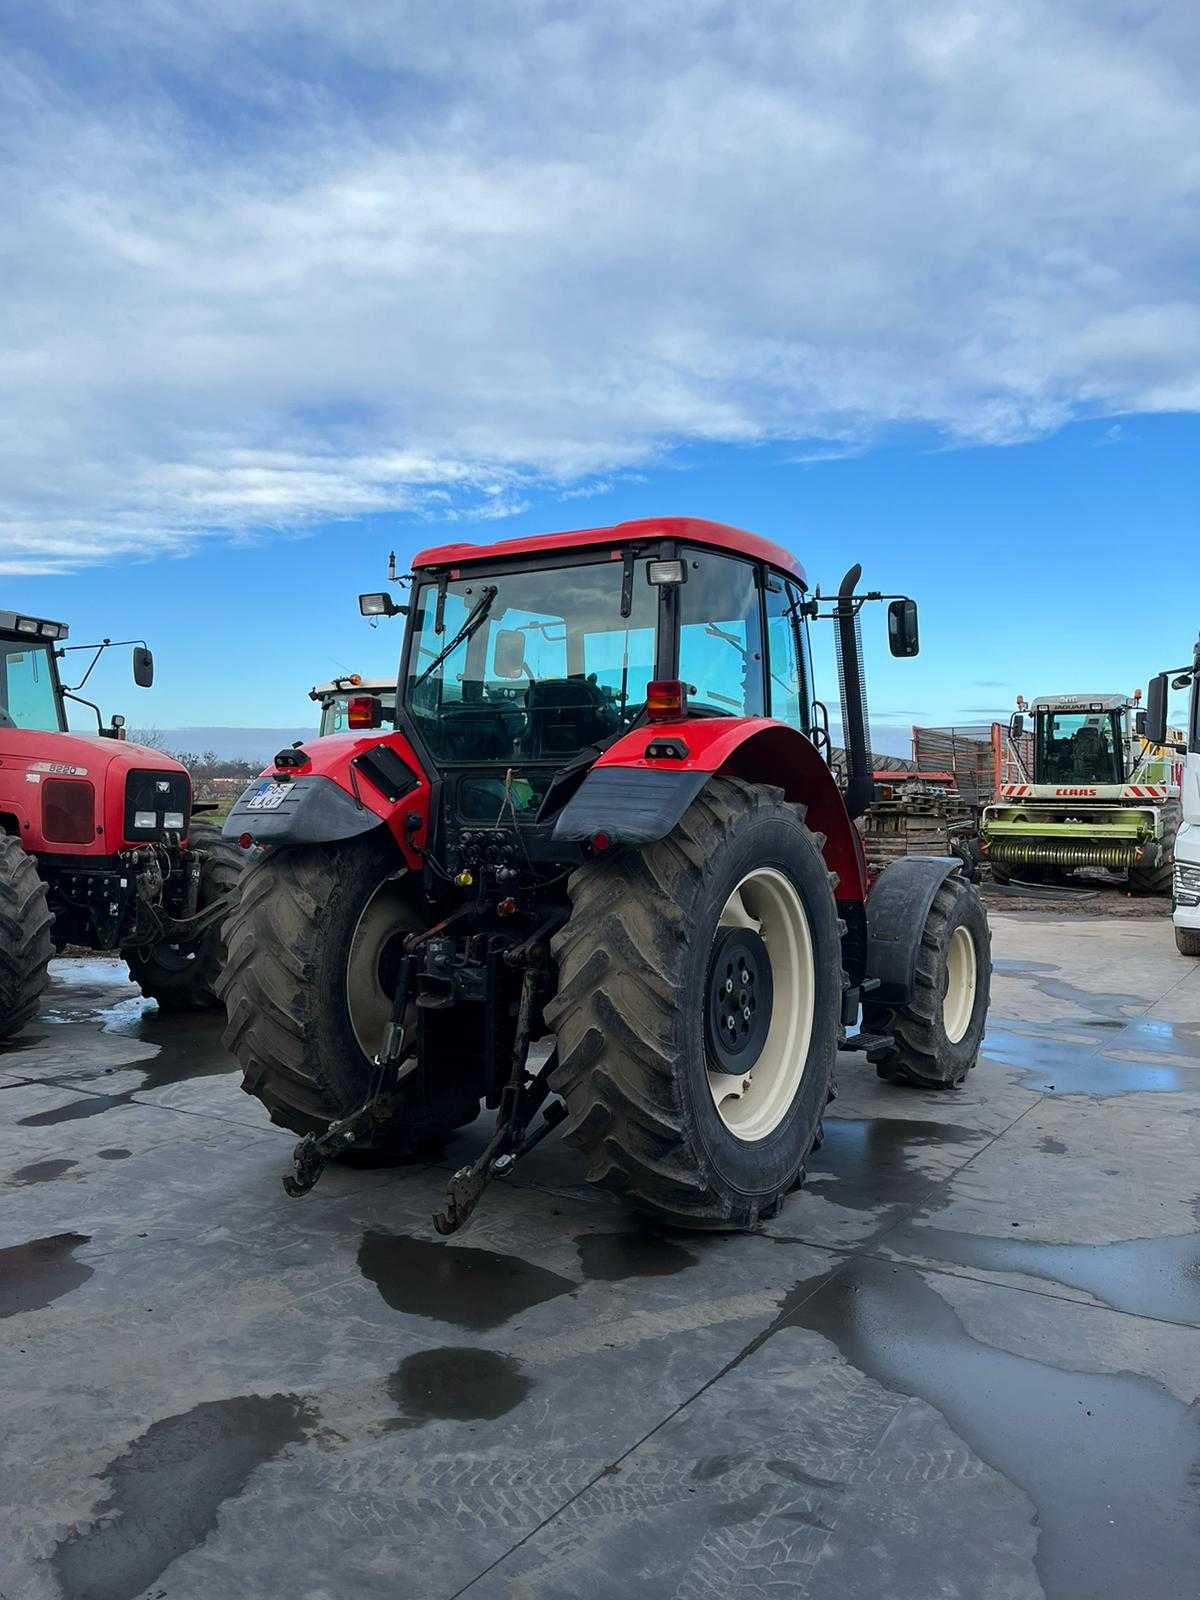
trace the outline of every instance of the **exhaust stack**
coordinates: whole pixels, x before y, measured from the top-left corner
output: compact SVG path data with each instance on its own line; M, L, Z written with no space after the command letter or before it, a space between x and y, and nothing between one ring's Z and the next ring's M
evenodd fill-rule
M862 571L861 564L856 564L845 575L840 585L834 614L836 626L836 648L848 782L844 799L851 818L860 817L875 797L872 755L867 710L858 608L854 605L854 592Z

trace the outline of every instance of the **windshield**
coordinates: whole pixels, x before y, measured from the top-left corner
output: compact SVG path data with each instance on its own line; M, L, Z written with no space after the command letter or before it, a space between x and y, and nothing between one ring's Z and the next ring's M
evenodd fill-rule
M49 647L3 642L0 648L0 727L58 731L63 728Z
M1068 785L1116 784L1124 781L1122 769L1120 714L1116 712L1097 713L1038 711L1037 718L1036 770L1038 782Z
M644 707L648 682L654 677L658 590L647 582L644 558L636 564L629 617L620 616L624 563L605 556L593 563L473 577L446 585L441 630L437 630L437 584L420 584L413 599L413 637L405 687L405 705L433 754L441 760L486 763L545 761L561 765L584 749L629 727ZM457 644L438 660L461 632Z
M319 732L320 736L351 731L347 715L348 701L352 698L363 698L365 694L370 693L379 700L381 709L381 726L394 727L396 698L395 691L381 692L356 689L335 695L323 700Z

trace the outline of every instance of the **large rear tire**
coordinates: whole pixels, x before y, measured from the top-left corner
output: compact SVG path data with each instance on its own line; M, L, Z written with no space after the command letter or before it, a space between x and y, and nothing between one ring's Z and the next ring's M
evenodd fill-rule
M209 925L196 940L164 942L156 946L122 951L131 975L145 995L156 1000L160 1011L181 1013L221 1008L217 985L224 964L225 952L221 921ZM202 910L235 893L245 862L245 853L236 845L223 839L220 829L209 822L193 821L190 830L190 845L205 852L197 909Z
M243 1068L243 1090L263 1101L273 1121L299 1134L318 1133L365 1102L375 1077L374 1061L390 1016L404 936L424 926L403 863L391 839L374 833L336 844L290 847L271 852L245 872L240 897L224 926L228 955L220 987L228 1015L225 1044ZM397 1156L425 1149L478 1114L479 1100L463 1091L448 1060L438 1101L397 1119L358 1148L383 1148Z
M1200 957L1200 931L1183 928L1176 926L1174 930L1177 948L1180 953L1187 956Z
M898 1007L866 1002L863 1007L863 1032L889 1036L888 1046L867 1053L882 1079L923 1088L947 1089L957 1087L976 1064L986 1023L991 977L990 931L984 907L976 890L957 875L946 879L934 897L917 951L915 992L906 1005Z
M570 878L571 919L554 940L560 986L545 1015L557 1037L558 1061L550 1082L567 1104L566 1137L586 1154L588 1179L623 1196L636 1208L688 1228L746 1228L775 1213L787 1192L800 1184L831 1091L843 979L839 922L820 837L804 826L804 808L785 803L779 790L723 778L712 780L664 841L584 866Z
M0 1039L8 1038L25 1025L35 1013L48 982L48 964L54 953L51 932L53 922L45 883L39 875L34 858L25 851L16 837L0 834Z
M1168 801L1164 809L1163 826L1160 857L1157 864L1153 866L1135 865L1130 869L1128 882L1131 892L1140 895L1170 895L1172 890L1175 841L1182 818L1182 810L1179 801Z

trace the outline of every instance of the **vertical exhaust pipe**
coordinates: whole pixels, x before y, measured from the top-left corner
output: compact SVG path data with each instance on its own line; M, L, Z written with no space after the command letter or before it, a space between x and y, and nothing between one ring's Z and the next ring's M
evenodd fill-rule
M868 721L859 619L853 603L854 591L863 571L857 563L847 572L840 585L834 615L837 660L848 780L844 801L852 819L861 816L874 798L873 762Z

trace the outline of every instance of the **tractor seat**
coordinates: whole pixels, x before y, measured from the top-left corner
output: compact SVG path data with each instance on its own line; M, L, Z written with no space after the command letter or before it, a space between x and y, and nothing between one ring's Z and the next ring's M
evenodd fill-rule
M593 680L581 676L563 679L550 679L531 682L525 699L528 718L528 754L534 759L571 754L608 736L617 727L605 692Z

